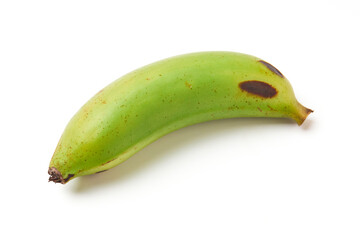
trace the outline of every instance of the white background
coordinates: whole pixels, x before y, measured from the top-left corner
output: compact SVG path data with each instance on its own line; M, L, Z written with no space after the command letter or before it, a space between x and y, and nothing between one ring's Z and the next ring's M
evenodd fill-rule
M225 1L48 1L0 1L1 170L0 239L7 239L208 239L327 239L360 239L360 164L359 151L360 21L358 1ZM242 52L262 58L277 67L290 81L300 102L315 111L300 128L292 121L281 119L235 119L215 121L188 127L170 134L150 145L121 165L101 174L77 178L65 185L48 183L47 168L58 140L68 121L85 102L102 88L122 75L146 64L178 54L210 50L220 50Z

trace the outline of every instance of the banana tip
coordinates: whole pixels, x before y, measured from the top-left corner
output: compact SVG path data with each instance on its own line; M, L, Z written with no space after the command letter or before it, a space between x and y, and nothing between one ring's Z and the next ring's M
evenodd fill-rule
M66 182L64 178L62 176L61 172L59 171L54 167L49 167L48 173L50 176L48 182L52 181L56 183L60 183L65 184Z

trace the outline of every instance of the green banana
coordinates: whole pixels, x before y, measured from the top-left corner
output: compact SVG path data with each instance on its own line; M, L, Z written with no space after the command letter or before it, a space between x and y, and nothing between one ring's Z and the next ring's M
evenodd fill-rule
M296 99L291 85L281 72L267 62L253 56L231 52L200 52L172 57L143 67L127 74L112 83L99 92L84 105L70 121L60 139L50 163L48 172L50 176L49 181L58 182L64 184L71 179L81 176L100 172L118 165L149 144L166 134L189 125L217 119L241 117L282 117L294 119L300 125L312 111L299 103Z

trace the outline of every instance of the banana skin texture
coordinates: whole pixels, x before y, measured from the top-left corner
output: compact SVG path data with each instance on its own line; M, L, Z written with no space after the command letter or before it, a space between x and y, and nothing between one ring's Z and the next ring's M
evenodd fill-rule
M245 117L262 117L291 118L301 125L306 118L312 111L299 103L289 82L280 71L270 64L256 57L244 54L232 52L200 52L177 56L153 63L131 72L115 81L100 91L85 104L73 117L68 124L62 135L51 160L48 172L50 176L49 181L63 184L76 177L101 172L118 165L146 146L168 133L187 126L207 121L219 119Z

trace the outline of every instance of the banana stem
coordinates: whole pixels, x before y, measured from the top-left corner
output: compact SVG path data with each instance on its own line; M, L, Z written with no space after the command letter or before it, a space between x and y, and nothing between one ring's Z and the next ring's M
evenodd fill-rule
M305 107L301 104L298 101L297 103L297 107L295 113L292 118L296 121L299 126L303 123L310 113L314 112L314 111L310 109Z

